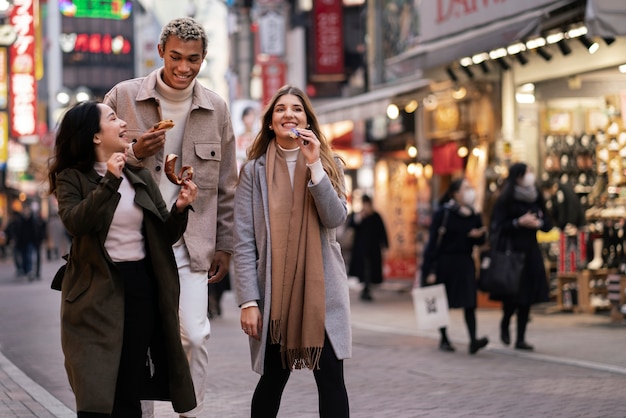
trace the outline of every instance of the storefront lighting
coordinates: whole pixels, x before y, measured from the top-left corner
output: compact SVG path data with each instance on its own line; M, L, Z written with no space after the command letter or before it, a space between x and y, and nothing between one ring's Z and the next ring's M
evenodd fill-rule
M552 59L552 55L544 49L542 48L540 48L536 50L537 54L542 57L545 61L549 61Z
M589 53L592 54L596 52L599 48L599 44L596 42L592 41L586 36L580 36L578 39L588 50Z
M546 45L546 39L542 37L538 37L533 39L526 42L526 47L529 49L536 49L542 47Z
M462 67L467 67L473 64L472 58L470 57L463 57L465 58L461 58L459 62Z
M626 64L623 64L619 66L618 69L620 73L626 74Z
M564 38L564 34L560 32L556 32L558 33L549 34L551 35L546 36L546 42L549 44L554 44L559 42L563 40Z
M473 56L472 57L472 62L475 64L479 64L483 62L488 59L489 59L489 54L485 52L483 53L477 54Z
M480 63L479 66L484 74L488 74L490 71L490 70L486 62L487 61L484 61Z
M575 38L583 36L587 34L588 32L587 28L583 25L583 26L576 27L571 29L567 32L567 36L570 38Z
M460 158L464 158L468 156L469 152L468 148L464 146L462 146L458 148L457 153Z
M424 98L423 103L424 106L426 110L432 111L432 110L436 109L437 105L438 105L438 101L435 95L433 94L429 94L428 96Z
M524 43L519 42L519 43L514 44L509 46L507 49L508 54L513 55L518 54L526 50L526 47Z
M57 93L56 98L57 102L63 106L65 106L69 104L71 99L70 92L66 90L62 90Z
M93 95L90 89L86 87L79 87L76 89L75 96L76 102L80 103L81 102L90 101L93 96Z
M507 55L507 51L506 48L499 48L489 52L489 57L493 60L494 60L505 57Z
M418 155L418 151L416 147L414 146L409 146L407 150L408 155L410 158L414 158Z
M0 0L0 13L5 13L10 9L11 5L12 5L10 1L6 0Z
M474 148L472 151L472 155L476 157L480 157L482 154L482 150L479 148Z
M413 99L408 103L407 104L404 109L406 113L413 113L418 108L419 104L417 100Z
M432 178L433 173L433 169L432 165L428 164L424 166L424 176L428 179Z
M517 103L524 104L531 104L535 102L535 98L534 94L530 93L516 93L516 99Z
M466 88L461 86L457 89L453 90L451 94L454 99L459 100L464 99L467 93L467 92Z
M415 175L416 168L416 164L414 163L410 163L407 167L407 172L412 175Z
M415 176L418 177L418 178L423 176L424 174L424 168L423 164L419 163L415 164Z
M399 110L398 106L392 103L388 105L386 112L388 118L392 120L396 120L399 116L400 111Z
M519 87L518 91L524 93L534 93L535 89L535 85L532 83L525 83Z

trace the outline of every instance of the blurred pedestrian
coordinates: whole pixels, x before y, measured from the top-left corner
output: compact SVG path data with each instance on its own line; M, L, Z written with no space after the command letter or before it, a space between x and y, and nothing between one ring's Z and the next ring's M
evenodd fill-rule
M167 154L177 154L177 173L182 165L194 168L194 180L202 191L189 216L190 227L174 246L180 280L180 306L181 334L192 372L198 407L182 415L191 417L201 415L208 386L209 355L207 346L211 330L208 312L208 283L220 282L228 273L233 244L233 215L234 193L237 180L236 145L228 105L219 95L203 86L196 78L207 54L208 37L200 23L191 18L176 18L165 24L160 35L157 49L164 65L146 76L118 83L105 97L105 101L134 128L144 131L128 149L130 163L147 167L160 188L165 201L170 205L176 198L179 188L167 180L163 168ZM171 119L175 126L167 132L167 141L165 131L145 132L160 119Z
M178 317L179 284L172 244L181 237L186 226L189 209L197 194L197 187L190 179L184 182L169 210L148 170L126 166L126 151L129 140L125 122L106 104L86 101L73 107L64 115L57 133L53 161L49 170L49 189L58 199L60 217L72 237L71 253L60 283L53 283L54 287L62 291L61 320L61 339L68 379L76 396L77 417L142 417L140 399L171 400L175 411L188 411L196 406L195 397L188 363L181 342Z
M284 86L275 93L262 117L262 127L248 151L249 161L244 164L236 192L235 215L235 287L241 311L241 327L249 337L253 370L261 375L252 399L251 418L277 417L284 388L293 369L310 368L313 372L318 389L320 417L349 417L349 404L344 379L343 360L351 357L351 333L348 283L343 259L335 238L336 228L343 224L348 214L342 165L335 156L323 135L309 99L302 90L292 86Z
M473 248L485 242L487 228L483 226L481 217L474 209L476 193L465 177L452 181L447 191L439 201L439 207L435 213L430 228L430 235L424 253L421 271L422 286L426 286L441 283L445 285L449 308L463 308L465 321L470 339L469 353L474 354L488 344L488 337L476 338L476 318L475 314L477 290L475 262L473 256ZM444 326L440 331L441 337L439 347L442 351L454 351L455 349L447 337L447 330Z
M544 198L536 184L536 177L531 167L524 163L515 163L509 169L509 173L503 184L502 191L494 207L491 221L490 229L500 235L500 242L505 241L507 237L512 246L511 251L525 253L524 266L518 293L512 296L490 295L492 299L503 301L503 315L500 326L500 339L506 346L511 343L509 328L510 321L513 315L517 313L517 333L515 348L522 350L532 350L533 346L527 343L525 336L531 305L549 300L549 291L544 262L542 254L538 244L536 234L538 230L546 232L553 228L551 218L547 214Z
M34 226L35 236L34 248L35 266L31 279L40 280L41 278L42 248L43 243L47 240L47 222L41 217L40 207L38 202L33 202L31 211Z
M40 231L39 223L36 216L33 212L30 204L23 204L21 212L16 214L16 222L13 233L15 241L15 250L19 255L19 264L21 267L21 273L26 276L29 281L35 280L36 271L33 269L36 253L37 245L39 241Z
M25 275L22 260L22 255L17 245L18 229L21 219L21 215L19 211L13 210L10 215L9 221L4 231L6 242L6 244L10 249L15 268L15 272L17 279Z
M349 267L349 275L358 277L363 286L360 296L361 300L372 301L371 286L382 283L383 279L383 251L388 248L388 239L385 225L382 218L379 213L374 210L371 197L365 194L361 197L362 207L361 212L351 214L348 226L354 229L353 242L351 250L351 257Z

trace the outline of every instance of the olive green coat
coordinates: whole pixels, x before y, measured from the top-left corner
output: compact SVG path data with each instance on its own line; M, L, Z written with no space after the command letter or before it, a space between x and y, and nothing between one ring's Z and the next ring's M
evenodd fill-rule
M71 251L62 282L61 339L69 382L75 394L78 411L108 413L112 412L119 361L122 347L124 316L124 288L119 272L103 246L120 196L117 190L122 180L109 173L102 177L93 169L85 174L73 168L59 172L56 183L60 217L72 238ZM194 409L196 402L189 367L180 339L178 310L179 296L179 281L172 245L182 235L187 223L187 210L181 215L173 208L169 213L157 186L146 169L132 170L126 167L123 174L134 186L136 204L143 209L144 219L143 223L147 257L153 271L157 287L160 316L157 320L161 334L149 348L155 368L153 376L146 375L144 399L171 399L174 408L178 413Z

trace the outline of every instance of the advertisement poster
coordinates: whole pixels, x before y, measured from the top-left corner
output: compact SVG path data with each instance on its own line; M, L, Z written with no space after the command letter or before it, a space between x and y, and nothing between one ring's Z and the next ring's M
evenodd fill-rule
M257 134L260 128L261 106L258 101L250 100L233 100L231 107L231 116L234 134L236 141L236 152L238 167L238 171L246 160L246 153L248 148Z

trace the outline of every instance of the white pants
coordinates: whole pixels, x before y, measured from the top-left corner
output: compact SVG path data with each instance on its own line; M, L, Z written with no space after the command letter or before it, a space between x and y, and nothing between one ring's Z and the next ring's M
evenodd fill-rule
M182 345L188 359L197 402L197 407L190 411L181 414L181 416L197 417L203 409L204 397L207 388L208 366L208 354L207 343L210 336L211 326L207 315L208 307L208 271L190 271L189 256L185 245L173 247L177 262L180 284L179 313ZM144 405L149 402L142 402L143 417L154 417L153 405Z

